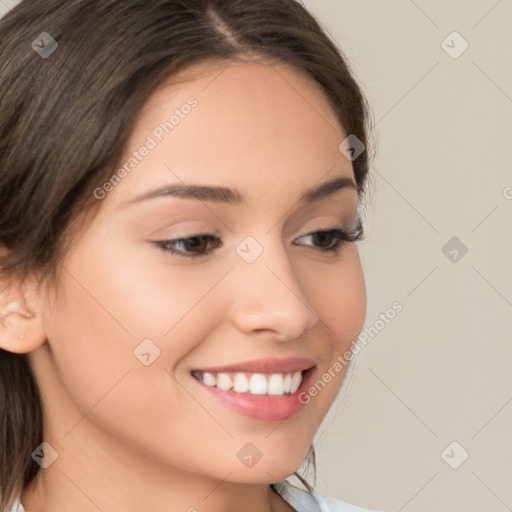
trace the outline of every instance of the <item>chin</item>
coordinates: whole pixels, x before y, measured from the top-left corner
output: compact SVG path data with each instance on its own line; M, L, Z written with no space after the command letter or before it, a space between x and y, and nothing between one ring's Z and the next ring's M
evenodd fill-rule
M307 449L302 452L292 452L284 450L278 450L274 451L271 458L265 458L264 456L250 467L242 464L230 475L229 480L235 482L241 482L257 484L268 484L278 482L284 480L293 474L301 465L305 458L307 453Z

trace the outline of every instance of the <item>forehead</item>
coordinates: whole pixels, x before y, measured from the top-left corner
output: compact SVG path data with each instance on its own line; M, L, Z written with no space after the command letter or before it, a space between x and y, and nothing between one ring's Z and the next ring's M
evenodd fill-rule
M183 94L193 94L204 103L228 100L234 102L251 98L253 102L265 104L277 100L285 106L297 105L298 102L317 113L331 128L340 128L339 122L331 108L319 84L303 70L287 63L278 63L260 59L243 59L239 60L209 60L191 65L163 81L151 95L146 103L143 114L150 114L166 104L176 101Z
M337 148L347 135L317 84L303 73L288 65L270 65L260 62L234 62L222 61L195 65L168 79L150 96L133 129L124 162L128 162L134 151L149 144L151 148L133 170L118 194L120 200L126 199L132 188L155 186L164 182L188 182L206 184L236 185L241 190L251 190L256 193L255 182L272 182L275 192L281 184L286 187L296 182L299 189L311 187L324 177L343 176L354 178L351 164Z

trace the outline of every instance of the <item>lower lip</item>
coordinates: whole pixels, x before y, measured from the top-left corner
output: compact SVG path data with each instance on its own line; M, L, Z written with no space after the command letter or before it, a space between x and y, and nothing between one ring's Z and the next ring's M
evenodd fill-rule
M237 393L233 391L223 391L213 387L205 385L193 377L193 380L198 384L207 392L222 403L238 413L253 419L270 422L275 421L282 421L290 418L299 413L306 404L301 403L298 398L301 393L308 389L313 376L314 367L306 371L303 375L302 381L295 393L281 396L256 395Z

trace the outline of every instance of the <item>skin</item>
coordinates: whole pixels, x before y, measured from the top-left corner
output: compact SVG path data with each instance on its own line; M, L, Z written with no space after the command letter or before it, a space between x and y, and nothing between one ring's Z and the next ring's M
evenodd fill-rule
M62 262L62 286L60 294L38 293L30 283L2 292L3 305L16 301L32 313L31 319L16 313L5 315L1 333L2 348L26 354L43 390L45 438L60 455L21 495L26 511L188 511L293 511L267 484L285 479L300 466L343 381L346 367L295 416L279 423L248 419L206 395L189 373L192 369L262 358L300 356L316 360L315 380L332 366L337 357L349 349L363 326L366 310L365 285L356 243L345 242L339 255L321 252L321 243L306 235L322 229L351 228L356 214L357 192L345 187L328 197L299 208L296 203L305 190L336 177L354 178L351 162L337 149L347 135L327 102L314 83L287 65L270 66L260 62L196 65L162 86L151 96L132 133L126 156L137 150L157 126L193 95L199 105L104 198L99 212L75 237L75 242ZM237 188L246 199L237 205L162 196L123 207L124 202L163 185L183 182ZM151 242L217 232L223 244L208 256L195 260L166 253ZM248 265L234 250L249 235L263 247L263 255ZM161 349L160 357L145 367L132 352L147 337ZM249 469L235 455L249 441L263 453L259 462Z

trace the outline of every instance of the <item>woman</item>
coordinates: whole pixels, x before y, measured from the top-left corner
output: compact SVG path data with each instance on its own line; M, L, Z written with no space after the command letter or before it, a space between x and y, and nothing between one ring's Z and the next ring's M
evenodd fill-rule
M340 53L307 11L295 0L83 0L24 0L0 21L0 70L0 241L2 252L0 311L1 474L2 510L28 511L220 511L363 510L337 500L322 499L303 479L307 492L286 481L313 452L312 439L340 389L347 367L336 360L349 349L363 326L366 309L364 280L355 241L363 235L360 215L368 169L366 102ZM320 393L309 395L315 381L328 372L333 377Z

